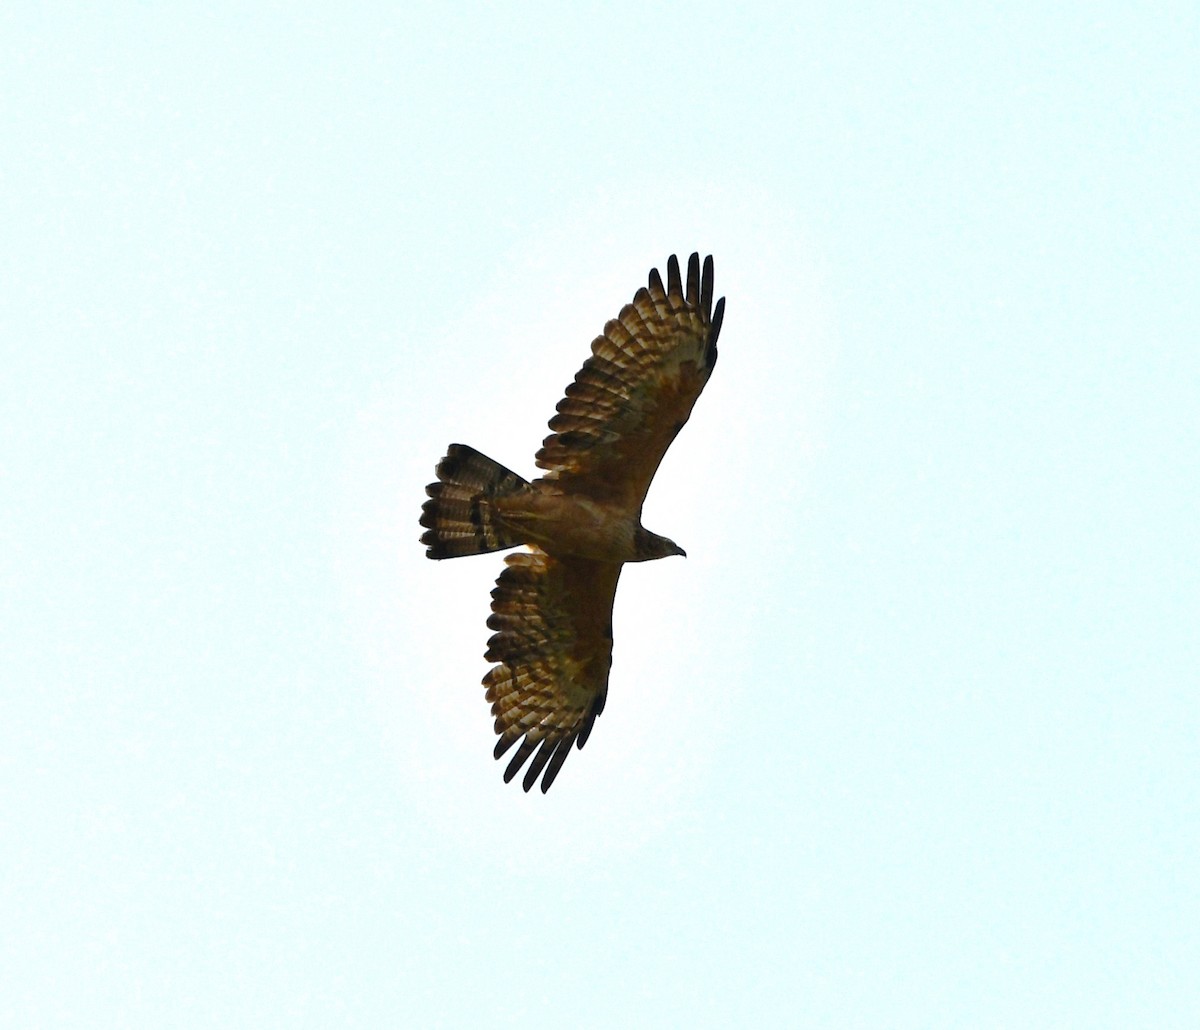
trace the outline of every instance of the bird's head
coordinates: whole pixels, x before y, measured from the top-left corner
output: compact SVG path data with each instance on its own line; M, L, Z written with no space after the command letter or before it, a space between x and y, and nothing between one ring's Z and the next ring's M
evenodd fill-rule
M653 560L674 555L686 556L686 552L673 541L669 539L639 527L634 540L636 554L635 561L642 561Z

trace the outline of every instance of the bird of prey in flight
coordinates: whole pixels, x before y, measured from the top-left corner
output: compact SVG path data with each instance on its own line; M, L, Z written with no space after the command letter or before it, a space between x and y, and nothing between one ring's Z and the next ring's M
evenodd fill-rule
M605 704L612 653L612 610L622 564L686 553L671 540L643 528L640 519L644 499L665 452L687 420L716 363L725 299L713 303L713 262L691 254L685 288L676 256L668 259L666 286L657 269L591 345L592 353L565 392L534 462L545 474L530 482L469 446L453 443L437 466L420 519L428 558L443 559L526 546L508 557L493 592L486 659L496 663L482 680L495 722L497 760L520 741L503 775L508 783L532 756L522 784L527 792L542 773L541 791L549 789L573 745L583 746Z

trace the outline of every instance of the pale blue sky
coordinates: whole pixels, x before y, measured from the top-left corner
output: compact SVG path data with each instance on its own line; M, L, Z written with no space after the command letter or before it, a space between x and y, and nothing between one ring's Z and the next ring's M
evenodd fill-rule
M1139 13L1118 5L845 5L833 10L692 5L257 6L6 5L0 15L0 690L0 1024L27 1027L459 1026L1190 1027L1200 1024L1200 708L1198 701L1200 378L1200 15L1190 2ZM684 545L690 556L626 570L618 596L609 707L546 797L502 784L482 688L488 595L500 557L431 564L417 542L423 488L449 441L469 442L524 474L589 341L669 253L714 253L718 292L729 298L718 370L650 492L645 522Z

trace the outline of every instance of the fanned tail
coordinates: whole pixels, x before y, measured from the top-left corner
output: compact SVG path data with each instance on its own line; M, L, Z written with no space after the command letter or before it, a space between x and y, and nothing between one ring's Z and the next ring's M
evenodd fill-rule
M495 515L492 503L496 498L520 492L528 487L527 481L492 459L466 445L452 444L436 469L438 480L425 488L429 498L423 505L420 525L428 528L421 538L430 559L442 559L502 550L522 543Z

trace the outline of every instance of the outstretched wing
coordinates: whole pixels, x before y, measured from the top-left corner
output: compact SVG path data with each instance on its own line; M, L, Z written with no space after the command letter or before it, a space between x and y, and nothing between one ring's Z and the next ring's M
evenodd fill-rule
M620 564L579 559L555 559L535 547L531 553L511 553L492 593L492 612L487 624L497 632L490 638L485 658L498 662L483 679L495 719L497 759L524 737L504 772L504 780L510 781L530 756L534 756L522 782L528 792L544 768L541 790L547 791L574 744L582 747L605 703L612 650L611 617Z
M592 343L592 354L565 392L549 425L553 431L535 458L538 466L549 471L543 479L557 482L563 491L615 504L639 513L647 491L667 448L687 420L716 363L716 344L723 316L724 297L712 307L713 267L711 255L705 259L701 276L698 253L689 258L686 293L682 284L678 260L673 254L668 261L668 281L665 290L657 268L651 271L648 283Z

